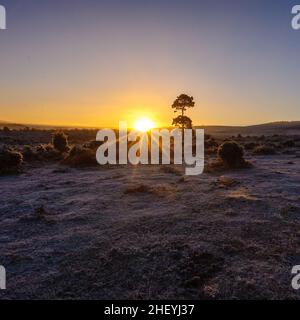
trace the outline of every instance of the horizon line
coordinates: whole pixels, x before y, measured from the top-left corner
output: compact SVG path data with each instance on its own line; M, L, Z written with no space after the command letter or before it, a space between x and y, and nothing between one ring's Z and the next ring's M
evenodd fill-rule
M29 126L35 127L33 126L38 127L38 126L43 127L64 128L81 129L97 129L108 128L115 129L119 127L117 126L99 126L77 125L71 125L73 124L65 125L46 124L40 123L22 123L12 122L1 120L0 121L0 125L3 126L16 126L31 127ZM277 120L279 121L275 121L260 123L245 125L240 125L212 124L201 124L193 125L193 127L245 127L257 126L274 124L280 124L298 122L300 123L300 120ZM159 126L155 128L169 128L174 126L170 125L168 126Z

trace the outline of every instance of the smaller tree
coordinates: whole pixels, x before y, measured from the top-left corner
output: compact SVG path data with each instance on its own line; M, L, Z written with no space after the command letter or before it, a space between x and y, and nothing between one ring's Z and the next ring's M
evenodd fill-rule
M67 137L64 132L55 132L53 135L52 142L55 149L61 152L65 152L69 150L68 141Z
M180 116L177 117L173 119L173 121L172 125L187 129L192 129L192 121L189 117L180 115Z

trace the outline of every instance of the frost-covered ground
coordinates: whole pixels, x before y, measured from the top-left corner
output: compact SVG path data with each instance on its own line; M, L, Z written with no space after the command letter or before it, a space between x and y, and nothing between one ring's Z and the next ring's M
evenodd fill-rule
M250 159L254 164L254 168L245 170L219 173L208 173L195 177L183 176L179 167L174 169L158 166L120 167L85 169L72 169L56 164L26 168L25 173L18 176L0 177L0 263L7 269L7 291L0 291L0 298L16 299L123 299L127 298L138 299L175 299L300 298L300 293L291 288L291 267L300 262L300 155L278 155L273 156L260 156Z

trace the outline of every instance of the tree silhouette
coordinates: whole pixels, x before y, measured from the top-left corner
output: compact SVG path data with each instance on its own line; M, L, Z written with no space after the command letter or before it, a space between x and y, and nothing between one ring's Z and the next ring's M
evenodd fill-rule
M192 127L192 123L191 119L185 116L184 114L187 109L195 106L194 98L185 94L181 94L181 95L177 97L172 106L173 109L175 109L174 112L181 112L181 115L176 118L173 119L173 125L177 125L177 126L181 127L182 131L186 128L190 128Z
M180 115L180 116L177 117L173 119L173 121L172 125L173 125L185 128L186 129L192 129L192 121L189 117Z

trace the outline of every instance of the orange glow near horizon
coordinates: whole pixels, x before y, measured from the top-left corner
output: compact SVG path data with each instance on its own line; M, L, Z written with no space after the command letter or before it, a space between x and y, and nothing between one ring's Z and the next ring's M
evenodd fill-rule
M141 119L150 119L157 128L162 127L170 127L172 124L172 119L176 116L171 107L172 102L181 91L177 90L165 95L153 89L150 90L142 89L137 92L129 90L113 95L110 91L101 97L90 94L84 91L75 91L73 95L64 95L54 99L45 99L40 98L35 101L31 99L20 101L21 109L16 107L16 104L7 101L5 109L1 112L0 121L4 121L26 125L38 125L67 127L90 128L118 128L120 121L127 121L128 128L134 128L137 121ZM192 119L194 126L209 125L248 125L288 119L277 116L274 110L274 118L270 118L267 114L262 111L258 114L252 111L250 117L244 117L245 113L250 112L251 108L246 106L240 109L238 102L230 99L219 102L218 99L209 99L203 95L194 95L196 103L195 108L186 111L186 115ZM270 106L265 104L265 109Z
M155 126L154 122L152 120L145 118L144 118L137 120L134 124L134 129L142 132L146 132L154 128Z

